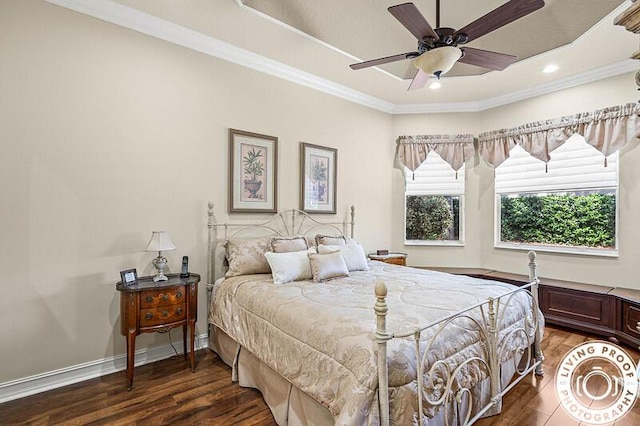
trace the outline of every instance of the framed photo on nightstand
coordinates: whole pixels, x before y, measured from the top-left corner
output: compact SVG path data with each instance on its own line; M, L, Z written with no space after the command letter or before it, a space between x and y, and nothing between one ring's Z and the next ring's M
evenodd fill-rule
M125 286L129 286L137 284L138 282L137 272L136 269L132 269L128 270L120 271L121 279L123 285Z

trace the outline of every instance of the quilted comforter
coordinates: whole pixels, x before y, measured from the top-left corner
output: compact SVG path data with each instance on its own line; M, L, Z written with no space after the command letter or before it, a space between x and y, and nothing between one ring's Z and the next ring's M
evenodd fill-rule
M371 261L371 271L352 272L350 276L322 283L303 281L275 285L268 274L240 276L219 280L213 288L209 321L294 385L328 408L338 424L378 425L377 370L377 347L375 340L374 285L379 279L387 285L389 311L387 317L387 331L400 333L428 324L492 297L496 298L514 289L511 285L498 282L392 265ZM398 424L412 424L416 422L416 366L415 343L412 338L391 340L388 345L390 404L391 417ZM443 360L453 368L469 356L483 356L483 346L478 341L479 334L471 321L447 328L429 349L428 361ZM505 335L531 318L531 303L524 293L518 293L505 312L500 335ZM465 386L474 385L486 377L481 370L470 366L462 374ZM430 329L423 334L423 347L434 332ZM431 417L438 409L427 404L425 411ZM504 358L514 357L514 351L505 351ZM480 322L483 314L477 309L474 314Z

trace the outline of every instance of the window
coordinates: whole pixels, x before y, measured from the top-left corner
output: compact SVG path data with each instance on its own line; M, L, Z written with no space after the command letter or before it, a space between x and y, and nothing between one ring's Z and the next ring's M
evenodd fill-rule
M405 168L405 245L462 245L464 232L463 222L464 202L464 166L457 172L434 151L430 151L424 162L413 172Z
M549 155L551 159L546 165L526 152L519 145L513 148L508 159L495 169L496 209L496 234L495 239L497 247L532 249L583 254L617 256L618 153L614 153L605 159L600 152L585 142L583 137L576 134Z

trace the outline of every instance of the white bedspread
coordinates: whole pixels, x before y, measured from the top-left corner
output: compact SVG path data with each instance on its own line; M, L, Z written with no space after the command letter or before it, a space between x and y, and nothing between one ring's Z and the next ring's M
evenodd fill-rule
M387 285L389 310L387 318L387 331L403 332L432 322L492 297L497 297L516 288L508 284L386 264L371 261L371 272L354 272L348 277L321 283L305 281L274 285L270 275L253 275L228 278L217 283L213 290L210 321L282 376L330 410L338 424L374 425L378 423L376 344L374 340L375 318L373 307L375 302L374 285L380 279ZM392 339L388 350L391 417L399 424L415 423L415 343L410 339ZM447 331L429 353L429 360L446 360L452 367L471 355L482 356L482 347L478 342L478 333L464 331L465 326L454 326ZM530 303L524 294L506 311L501 336L521 323L530 310ZM482 371L470 367L462 374L471 386L484 378ZM507 350L505 357L514 356ZM433 408L426 408L433 415Z

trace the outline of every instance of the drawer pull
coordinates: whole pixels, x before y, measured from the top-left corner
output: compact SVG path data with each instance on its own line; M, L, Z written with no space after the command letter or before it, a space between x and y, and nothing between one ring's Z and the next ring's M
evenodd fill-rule
M636 329L640 334L640 322L639 320L636 324Z
M167 317L169 314L170 313L166 310L165 309L162 313L163 317Z
M183 311L182 308L178 308L176 311L176 315L181 315Z
M183 293L179 292L177 293L176 294L176 299L180 299L182 298L182 294Z
M169 295L165 294L164 294L162 295L161 296L162 300L165 301L169 300Z
M146 298L146 302L149 303L153 302L153 297L149 295L147 295Z
M147 312L149 313L146 313L145 317L147 320L151 320L153 318L153 314L151 312Z

